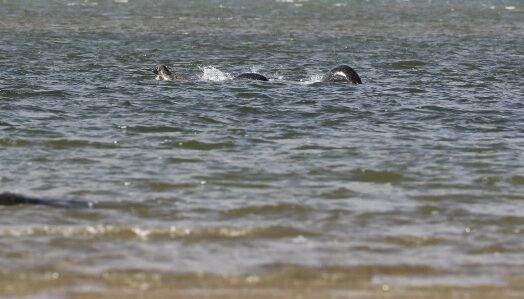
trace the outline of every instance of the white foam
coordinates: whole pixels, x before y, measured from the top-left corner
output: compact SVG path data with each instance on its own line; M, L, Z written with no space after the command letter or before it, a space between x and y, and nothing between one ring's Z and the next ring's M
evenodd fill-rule
M505 9L508 10L515 10L516 7L514 6L506 6Z
M200 78L201 80L214 81L223 81L227 80L232 79L232 76L228 73L223 72L216 68L212 66L206 66L204 67L200 67L203 73L202 74Z
M257 66L253 66L250 68L250 72L257 73L261 67L260 65L255 65Z
M301 84L307 85L319 82L323 81L322 80L323 75L319 74L318 75L314 75L310 76L307 80L301 80L300 83Z
M81 3L75 2L70 2L66 3L66 6L79 6L77 5L86 6L96 6L99 4L96 2L90 2L89 0L85 0L85 1Z

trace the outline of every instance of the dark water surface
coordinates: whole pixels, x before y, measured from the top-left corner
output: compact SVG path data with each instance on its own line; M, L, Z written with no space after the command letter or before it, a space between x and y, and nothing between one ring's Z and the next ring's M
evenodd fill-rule
M481 298L524 296L524 62L524 6L522 1L420 1L295 0L279 1L184 1L2 0L0 6L0 191L91 203L94 208L82 209L24 205L0 207L0 295L29 298L99 298L137 295L161 299L180 291L179 296L233 298L306 297L316 292L324 298L341 298L407 291L444 298L457 288ZM322 73L341 63L352 65L364 80L362 85L318 83ZM155 81L152 67L157 63L164 63L174 70L192 74L196 80L183 82ZM270 82L231 81L232 75L253 70L270 77Z

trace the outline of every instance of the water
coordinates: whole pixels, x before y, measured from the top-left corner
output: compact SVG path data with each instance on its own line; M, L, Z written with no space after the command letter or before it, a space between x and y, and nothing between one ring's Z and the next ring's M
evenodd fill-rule
M0 191L93 204L91 208L67 208L25 205L0 207L0 296L31 298L111 298L138 295L148 298L183 297L200 298L342 298L388 294L391 298L471 296L478 298L524 297L524 130L523 98L524 8L521 1L291 1L101 1L60 0L16 1L2 0L0 10ZM361 85L318 83L323 73L338 64L350 64L365 82ZM192 74L196 80L181 82L156 81L151 69L156 63L164 63L175 71ZM257 71L271 78L269 82L231 81L236 73Z

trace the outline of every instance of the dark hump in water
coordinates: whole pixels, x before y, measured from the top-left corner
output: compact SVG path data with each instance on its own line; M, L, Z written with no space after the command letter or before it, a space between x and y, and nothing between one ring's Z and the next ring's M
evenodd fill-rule
M341 65L332 69L323 76L322 82L350 82L354 84L363 84L359 76L356 71L347 65Z
M243 73L233 78L236 80L253 80L268 81L268 79L264 76L260 74L254 73Z
M93 204L84 202L72 200L62 200L54 199L40 198L30 197L18 194L5 192L0 194L0 206L28 205L40 205L56 207L67 208L91 208Z

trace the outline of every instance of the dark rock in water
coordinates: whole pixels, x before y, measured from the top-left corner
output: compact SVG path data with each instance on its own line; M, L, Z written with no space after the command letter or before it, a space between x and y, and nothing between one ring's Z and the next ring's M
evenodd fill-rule
M71 200L61 200L40 198L28 197L23 195L5 192L0 194L0 206L28 205L41 205L57 207L68 208L91 208L93 204L84 202Z
M350 82L354 84L363 84L358 74L350 67L346 65L340 65L340 66L333 68L322 77L322 82Z
M186 80L190 79L185 75L179 74L173 74L167 67L167 66L161 64L157 64L153 69L153 73L157 76L155 78L158 80L165 80L169 81L178 80Z
M253 80L268 81L267 77L257 73L243 73L233 78L236 80Z

